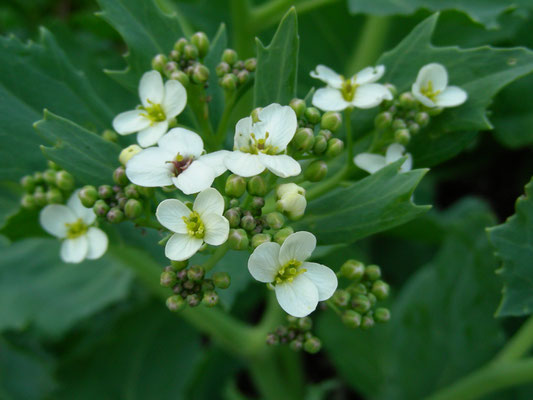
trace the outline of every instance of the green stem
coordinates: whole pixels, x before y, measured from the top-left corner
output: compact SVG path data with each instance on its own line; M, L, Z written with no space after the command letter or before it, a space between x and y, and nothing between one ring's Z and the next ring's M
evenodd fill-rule
M216 137L217 146L219 147L223 144L227 130L229 121L237 96L235 92L231 93L225 92L225 106L219 123L217 128Z
M211 270L214 266L215 267L219 260L223 258L223 257L229 249L229 246L227 242L222 245L218 247L217 248L210 258L203 264L203 268L207 271Z
M150 228L158 230L163 229L163 226L157 221L150 218L144 218L142 219L138 219L134 221L136 225L143 227Z
M350 168L349 169L348 164L345 164L338 172L329 179L312 187L307 191L306 196L307 202L317 198L330 191L348 176Z
M346 136L347 158L346 162L347 168L352 168L354 155L353 154L353 149L354 145L351 124L351 115L353 110L352 106L345 109L344 114L345 132Z
M505 362L518 359L528 352L533 345L533 317L529 317L526 321L507 343L505 346L495 358L493 362Z
M204 139L209 150L215 150L215 139L214 132L209 119L209 112L204 89L191 83L188 88L188 104L194 115L196 123L202 134L201 135Z

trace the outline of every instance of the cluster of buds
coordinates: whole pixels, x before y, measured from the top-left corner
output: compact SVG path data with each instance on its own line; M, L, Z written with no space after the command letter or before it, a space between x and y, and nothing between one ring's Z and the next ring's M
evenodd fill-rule
M40 209L49 204L62 204L69 198L74 188L74 179L72 175L66 171L61 169L53 162L49 160L48 165L49 168L44 171L38 171L31 175L24 176L21 180L21 184L25 192L21 200L22 206L26 209Z
M387 308L381 307L377 307L377 303L386 299L389 294L389 285L381 279L381 269L376 265L369 265L365 266L362 262L354 260L348 260L342 266L340 272L341 276L351 281L345 289L337 289L331 300L336 307L342 309L342 320L345 325L352 328L357 328L368 329L374 326L375 322L387 322L390 318L390 312Z
M311 331L312 327L312 321L310 317L299 318L288 315L287 318L287 324L279 326L275 331L268 334L265 342L269 345L273 345L288 344L291 349L297 351L303 350L309 353L314 354L320 351L322 345L320 339L313 335Z
M246 60L239 60L237 52L232 49L225 49L222 55L221 61L216 68L216 73L219 78L219 85L225 90L229 92L237 90L249 81L251 77L251 74L255 72L257 64L257 60L254 58L250 58Z
M187 269L187 262L177 262L173 261L171 265L166 267L161 274L160 283L163 287L171 288L174 294L167 298L166 304L170 311L176 312L182 309L187 305L190 307L195 307L202 304L208 307L214 307L219 303L219 297L215 289L227 289L230 285L230 276L224 272L215 272L211 278L206 278L204 268L200 266L192 266Z
M417 134L429 124L431 116L436 116L442 112L442 108L428 108L417 101L411 92L407 92L397 95L397 90L392 84L387 84L388 88L394 96L394 100L383 102L381 106L382 110L376 117L374 122L376 129L382 133L387 141L391 141L406 145L410 140L412 136Z
M202 62L209 50L209 40L207 36L204 32L195 32L188 41L186 38L180 38L175 44L172 51L167 55L163 54L159 54L154 57L152 61L152 68L158 71L164 76L169 79L177 80L186 87L191 83L205 86L209 78L209 70Z

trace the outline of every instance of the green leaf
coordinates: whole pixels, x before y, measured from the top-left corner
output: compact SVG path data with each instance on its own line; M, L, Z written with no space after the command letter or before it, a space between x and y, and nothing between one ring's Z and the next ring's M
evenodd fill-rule
M263 107L273 103L288 104L291 99L296 96L299 42L297 16L294 8L291 8L281 21L277 30L270 44L266 47L262 44L260 40L256 38L257 52L257 67L255 75L254 92L254 105Z
M54 147L41 147L44 155L72 174L78 183L96 185L110 182L113 171L118 164L118 156L120 152L120 147L68 120L53 114L45 110L43 119L34 125L39 134Z
M110 251L102 258L94 261L87 261L78 265L59 262L59 241L50 239L27 239L2 248L2 256L0 260L0 330L11 329L21 329L31 324L48 336L59 336L82 319L123 298L128 294L132 275Z
M167 54L171 51L175 42L181 37L185 36L182 29L175 11L166 14L155 0L97 0L102 10L99 15L103 18L119 32L128 46L128 52L125 57L128 65L124 71L108 71L111 77L115 79L136 94L139 81L143 73L152 69L151 62L154 56L160 53Z
M344 188L337 188L308 204L305 218L294 224L295 230L308 230L316 235L318 242L322 244L348 243L404 223L427 211L430 206L417 206L412 202L411 197L417 185L427 171L423 169L414 170L404 173L399 173L399 168L404 159L388 166L373 174Z
M22 195L22 191L21 187L17 184L10 182L0 182L0 228L4 227L10 217L14 216L20 208L20 203Z
M497 312L497 316L517 316L528 315L533 312L533 267L531 263L533 256L533 179L525 186L525 195L519 197L516 203L516 212L505 223L488 229L489 238L496 250L496 256L503 261L502 267L498 272L504 282L503 297Z
M486 362L500 349L504 339L503 331L493 314L498 301L498 281L493 272L497 262L492 255L484 229L495 221L487 205L477 200L467 198L439 219L448 233L434 259L412 276L393 303L391 320L386 325L378 325L370 331L351 330L342 326L338 317L330 313L320 318L318 326L318 334L339 372L349 384L371 399L420 399L464 376ZM381 265L386 279L388 268L394 269L396 265Z
M447 69L451 85L461 86L468 94L468 99L462 106L446 109L440 116L432 118L430 127L414 137L409 145L409 150L413 155L417 165L430 166L441 162L457 154L475 138L474 132L493 128L487 117L487 107L491 104L492 98L498 91L513 81L533 71L533 51L523 48L500 49L487 46L470 49L461 49L457 47L435 47L430 43L439 15L433 15L422 22L396 47L382 56L377 63L386 65L387 70L383 80L394 83L400 92L410 90L420 68L429 63L435 62L443 64Z

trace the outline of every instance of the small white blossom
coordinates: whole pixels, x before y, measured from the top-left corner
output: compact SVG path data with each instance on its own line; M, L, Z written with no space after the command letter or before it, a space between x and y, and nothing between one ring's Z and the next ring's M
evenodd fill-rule
M412 157L410 153L405 153L405 149L402 145L395 143L388 146L385 156L371 153L361 153L354 157L354 163L360 168L372 174L403 157L405 155L407 159L400 168L400 172L406 172L411 170L412 166Z
M204 155L203 142L198 134L183 128L174 128L160 139L157 146L144 149L129 160L126 167L126 174L130 181L138 185L146 187L158 187L174 185L184 193L189 194L197 193L211 186L215 178L227 171L224 164L224 159L229 152L222 150Z
M288 183L277 186L276 194L278 199L277 204L278 209L286 214L292 220L297 220L303 216L306 208L307 202L305 196L305 189L293 183Z
M204 243L216 246L220 245L227 240L229 232L229 221L223 216L224 202L222 195L215 188L208 188L198 194L191 210L182 202L176 199L167 199L160 203L156 211L156 217L162 225L174 233L168 241L165 248L165 254L167 258L177 261L187 260L195 254Z
M459 106L467 100L467 93L462 89L456 86L448 86L448 76L446 68L442 65L437 63L432 63L426 65L420 69L415 82L412 86L412 92L415 98L426 107L433 108L438 107L442 108Z
M298 162L284 153L288 144L292 140L297 128L297 117L292 107L272 104L260 110L258 116L260 121L254 123L251 117L244 118L237 122L234 140L234 150L225 159L225 166L232 172L243 177L249 177L260 174L266 168L276 175L284 178L297 175L302 171Z
M278 199L282 198L285 195L291 193L297 193L295 194L305 195L306 192L304 188L294 183L286 183L278 186L276 190L276 194Z
M122 135L126 135L138 132L137 139L140 146L147 147L154 145L167 131L169 126L169 122L182 112L187 102L187 95L186 90L182 84L176 80L169 80L164 84L161 76L158 71L149 71L142 76L139 86L139 96L142 103L137 109L121 113L114 118L113 123L113 127L116 132Z
M335 291L338 283L336 275L331 269L323 265L305 261L310 257L316 246L316 239L314 235L308 232L303 231L290 234L281 246L274 242L269 242L259 245L250 256L248 263L248 268L252 276L258 281L273 284L277 299L281 307L289 314L296 317L302 317L306 316L315 310L319 301L324 301L331 297Z
M93 210L83 206L78 196L78 190L70 197L66 205L53 204L47 206L40 211L40 223L44 230L62 240L60 255L63 261L69 263L79 263L85 259L98 259L107 251L108 239L105 233L101 230L93 226L96 216Z
M341 111L347 108L352 107L367 109L378 106L384 100L392 100L393 97L390 91L383 85L374 83L383 76L385 69L383 65L365 68L350 78L346 79L329 68L323 65L318 65L315 70L310 73L311 77L319 79L327 84L327 87L318 89L314 94L312 101L313 105L325 111Z

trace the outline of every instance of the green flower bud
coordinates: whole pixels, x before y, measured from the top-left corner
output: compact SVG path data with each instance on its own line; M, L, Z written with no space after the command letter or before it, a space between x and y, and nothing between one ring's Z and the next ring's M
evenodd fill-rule
M230 65L225 62L222 62L218 64L215 70L216 74L219 78L223 77L223 76L231 71L231 69Z
M365 296L368 292L368 290L367 288L363 283L359 283L349 288L350 293L353 295L361 294L365 294Z
M434 107L436 108L431 108L427 109L427 114L428 112L429 116L437 116L441 114L443 110L443 108Z
M256 227L256 223L255 218L251 215L246 215L241 218L241 222L240 223L241 227L247 231L251 231Z
M319 352L321 348L322 344L320 340L316 337L312 337L305 340L303 347L306 352L311 354L315 354Z
M186 301L189 306L191 307L195 307L199 305L201 301L201 300L199 295L195 293L196 294L190 294L186 297Z
M393 119L393 115L389 112L380 112L375 118L374 123L377 129L384 130L388 129L392 124Z
M351 305L354 310L362 314L363 314L370 310L371 306L370 300L369 300L367 296L360 294L355 296L354 296L351 302Z
M285 195L276 203L279 211L283 212L292 220L296 220L300 218L304 215L307 203L305 196L293 192Z
M47 200L45 192L41 191L35 191L33 195L34 201L37 207L43 207L47 205Z
M119 162L123 165L125 166L130 159L135 155L139 153L142 149L141 147L135 144L134 144L127 147L122 150L119 156Z
M375 265L367 265L365 269L365 274L368 279L372 281L374 281L380 278L381 276L381 270L379 266Z
M341 267L340 272L342 276L348 279L358 281L363 277L365 271L365 267L363 263L359 261L352 259L348 259Z
M225 272L222 272L218 271L213 274L212 279L216 287L222 289L226 289L230 286L231 282L231 278L229 274Z
M64 202L64 198L63 195L59 189L55 188L50 188L46 193L46 199L48 204L60 204Z
M247 190L250 195L262 197L266 195L268 191L268 187L267 183L263 177L258 175L251 177L248 181L247 186Z
M174 61L177 62L179 62L181 58L181 53L178 51L174 49L169 53L169 58Z
M222 55L222 60L231 66L237 62L238 60L238 56L235 50L231 49L225 49Z
M175 261L171 260L171 266L174 270L179 271L180 271L186 268L188 264L188 260L180 261Z
M227 179L225 185L225 194L232 197L236 198L241 197L244 193L246 189L246 182L244 178L238 175L232 174Z
M331 158L333 158L341 154L344 148L344 144L343 141L337 138L333 138L327 141L326 157Z
M407 127L406 122L402 119L398 118L394 120L392 124L392 129L395 130L403 129Z
M178 64L174 61L170 61L166 63L164 70L164 71L168 77L169 76L174 72L178 70Z
M384 323L389 321L391 315L389 310L385 308L377 308L374 313L374 318L376 322L380 323Z
M30 210L35 208L36 206L35 198L30 194L26 193L21 199L21 204L23 208Z
M203 267L197 265L190 267L187 271L187 275L188 279L194 281L194 282L198 282L202 281L205 275L205 271Z
M111 186L109 185L100 185L98 189L98 195L100 199L107 199L111 197L114 193L114 192Z
M157 54L152 60L152 69L162 72L167 62L167 57L163 54Z
M250 73L246 70L241 70L237 75L238 82L242 85L242 84L246 83L250 76Z
M376 297L376 298L380 300L384 300L388 297L390 290L390 288L388 284L383 281L379 280L378 280L373 283L372 288L372 292Z
M234 198L230 198L232 199L229 199L229 207L232 208L238 208L240 206L240 202L239 199Z
M202 300L202 304L208 307L213 307L217 305L219 301L219 297L217 293L214 291L206 291L203 296Z
M187 39L183 38L179 38L174 45L174 50L178 51L182 53L184 52L185 47L188 43Z
M78 195L83 206L89 208L93 207L95 203L98 199L98 193L95 187L91 185L87 185L82 188L78 193Z
M312 324L312 319L309 317L305 317L301 318L297 318L297 325L298 329L305 332L306 331L310 331L312 328L313 322Z
M136 199L140 197L140 195L136 185L134 184L128 184L124 189L124 193L127 198L134 198Z
M117 143L118 139L118 135L115 131L108 129L107 129L102 132L102 138L107 141L114 143Z
M177 282L176 277L176 273L173 271L163 271L160 276L160 282L161 286L168 287L173 287Z
M235 228L239 226L241 221L241 214L240 209L236 208L229 208L224 214L224 216L228 221L231 228Z
M405 145L409 143L410 139L410 133L408 129L399 129L394 132L394 140L398 143Z
M271 229L273 229L278 230L282 228L285 222L285 218L284 217L281 213L277 212L272 212L268 214L267 214L265 220L266 218L266 222Z
M399 103L401 107L411 109L411 108L415 108L417 106L417 102L412 93L408 92L403 92L399 97Z
M129 181L126 175L125 168L121 166L114 170L113 175L113 179L116 184L122 186L126 185Z
M224 89L231 92L232 91L236 90L238 82L238 78L232 73L228 73L221 78L220 82L220 86Z
M263 197L254 196L250 204L250 208L253 210L259 211L264 207L265 203L265 201Z
M124 207L124 211L125 215L128 219L135 219L141 216L143 212L143 206L141 202L140 201L136 199L131 198L126 200Z
M243 250L248 248L249 242L248 236L245 230L241 229L230 229L228 240L229 247L234 250Z
M254 72L256 70L257 64L257 59L255 58L250 58L244 61L244 66L246 70L250 72Z
M415 122L422 128L426 127L428 124L430 120L430 117L428 113L426 112L417 112L415 116Z
M421 128L419 127L421 126L416 123L412 122L408 124L408 129L410 133L410 134L415 135L419 133Z
M48 160L47 163L48 168L53 169L57 171L61 170L61 167L57 164L54 162L50 160Z
M289 344L289 348L293 351L297 352L302 350L303 348L303 340L299 339L293 339Z
M307 167L304 172L305 179L312 182L316 182L320 181L326 177L328 171L328 167L326 163L322 160L316 160L311 163Z
M266 338L266 344L272 346L279 345L279 336L274 333L269 333Z
M26 192L33 192L35 188L36 184L35 179L30 175L26 175L20 180L21 185Z
M201 282L201 287L202 291L212 291L216 288L212 279L204 279L202 283Z
M184 72L180 70L176 71L175 71L170 75L170 79L178 81L185 87L187 87L190 83L190 79L188 75Z
M36 184L39 184L44 182L43 176L42 172L41 172L38 171L34 173L33 177L35 181Z
M191 60L193 60L197 58L199 54L198 48L193 44L186 44L184 48L182 53L186 59Z
M373 306L377 303L377 299L375 295L372 293L368 293L366 294L371 304L371 306Z
M327 148L327 140L324 136L319 134L320 135L317 135L314 142L313 151L315 154L319 155L325 152Z
M72 191L74 188L74 178L71 174L66 171L62 170L57 172L55 177L56 185L62 190L68 192Z
M198 50L199 56L200 58L204 58L207 54L209 50L209 40L207 36L204 32L197 32L191 36L191 43L195 45Z
M351 328L358 328L361 324L361 315L355 311L351 310L347 310L343 312L342 316L342 320L343 324Z
M304 113L305 118L312 124L318 124L321 120L321 114L319 110L317 108L313 107L307 107Z
M309 128L299 128L296 132L292 140L291 141L291 145L293 149L297 151L306 152L312 149L314 145L315 140L313 131Z
M252 238L251 244L253 249L257 248L259 245L264 243L271 242L272 238L271 234L259 233L255 234Z
M371 328L375 325L375 322L372 316L368 315L364 315L362 319L361 326L362 329L367 330Z
M193 73L193 81L198 84L203 84L208 81L209 77L209 70L205 65L198 63L194 66Z
M342 307L346 307L349 303L351 297L349 292L345 290L341 289L337 289L334 293L332 297L332 301L337 305Z
M56 185L56 171L52 169L48 169L43 172L43 178L45 182L49 185Z
M279 244L283 244L283 243L287 237L293 233L294 233L294 229L291 227L285 227L274 234L274 241Z
M122 210L117 207L113 207L107 212L106 217L109 222L114 224L122 222L124 219L124 214Z
M342 117L341 116L338 112L328 111L322 115L320 127L321 126L322 129L326 129L330 131L335 132L338 130L341 125L342 121Z
M297 118L301 119L304 115L306 110L306 104L304 100L296 98L295 98L291 100L289 104L292 109L293 109L297 116Z
M177 295L173 295L173 296L168 297L166 301L166 305L169 310L173 312L177 312L184 308L185 306L185 302L181 296Z

